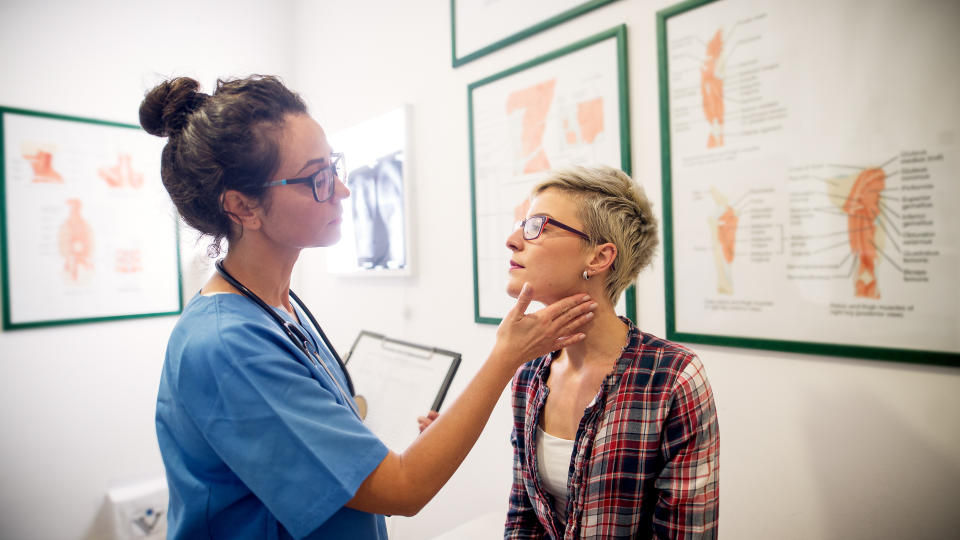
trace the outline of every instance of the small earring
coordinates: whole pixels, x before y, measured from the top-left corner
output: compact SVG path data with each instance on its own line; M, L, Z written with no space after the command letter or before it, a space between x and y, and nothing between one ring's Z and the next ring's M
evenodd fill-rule
M584 270L582 274L583 279L585 280L589 280L589 275L587 270Z

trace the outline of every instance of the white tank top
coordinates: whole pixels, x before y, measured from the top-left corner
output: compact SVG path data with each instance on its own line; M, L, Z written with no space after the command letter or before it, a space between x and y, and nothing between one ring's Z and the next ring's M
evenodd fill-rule
M571 461L575 441L558 438L547 433L538 426L536 437L537 459L537 473L542 484L548 493L555 498L555 509L564 519L566 516L567 488L568 473Z

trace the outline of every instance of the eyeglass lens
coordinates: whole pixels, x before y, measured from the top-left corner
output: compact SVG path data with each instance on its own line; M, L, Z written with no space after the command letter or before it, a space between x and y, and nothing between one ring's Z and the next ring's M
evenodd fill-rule
M532 240L537 238L541 233L546 219L542 216L534 216L523 221L523 235L525 240Z
M335 180L334 175L342 181L345 181L345 164L342 154L333 157L333 162L332 166L323 168L315 175L314 186L317 201L324 202L332 197L335 190Z

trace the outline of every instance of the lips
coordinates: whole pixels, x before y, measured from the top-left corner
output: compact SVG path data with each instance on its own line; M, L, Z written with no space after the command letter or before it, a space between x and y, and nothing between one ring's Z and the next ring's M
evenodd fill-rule
M509 269L512 270L517 269L524 268L524 266L519 264L512 260L511 260L509 265Z

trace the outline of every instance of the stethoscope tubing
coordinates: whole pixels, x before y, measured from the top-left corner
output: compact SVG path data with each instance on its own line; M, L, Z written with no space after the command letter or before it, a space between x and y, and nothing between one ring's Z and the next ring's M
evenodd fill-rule
M293 290L289 290L290 297L297 303L317 332L323 342L334 357L340 367L346 378L347 385L351 395L356 394L352 379L347 369L345 364L336 350L328 338L316 319L306 305Z
M349 395L345 393L334 375L320 356L318 352L311 354L311 340L297 325L283 319L275 310L228 272L224 267L222 259L215 263L216 270L228 283L252 301L273 319L284 331L288 337L311 361L315 366L322 367L341 392L351 408L362 420L362 416L355 401L355 390L352 379L344 363L330 342L312 313L301 299L291 290L289 292L290 296L308 318L327 348L331 352L341 369L346 379Z

